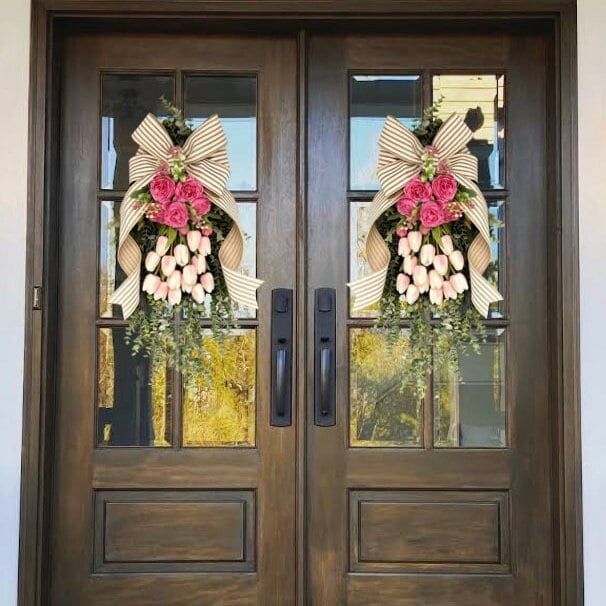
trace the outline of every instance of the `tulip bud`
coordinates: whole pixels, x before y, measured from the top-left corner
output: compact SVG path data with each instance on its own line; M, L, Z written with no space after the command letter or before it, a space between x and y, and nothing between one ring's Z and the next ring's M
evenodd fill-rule
M192 263L196 268L197 274L201 274L206 272L207 265L206 262L205 257L201 255L199 255L192 258Z
M410 305L414 304L418 299L420 294L418 289L414 284L410 284L406 292L406 302Z
M214 279L211 273L208 272L201 275L200 282L206 292L211 293L214 289Z
M460 273L455 273L450 279L451 285L456 292L460 294L469 288L468 283L465 276Z
M442 287L443 293L445 298L454 300L458 297L457 293L452 286L450 282L451 281L445 280Z
M398 248L398 255L404 257L409 256L411 252L410 246L406 237L402 237L399 239Z
M143 282L142 288L143 292L150 294L154 294L160 285L161 281L160 277L156 275L152 274L147 274Z
M403 294L407 289L410 283L410 279L409 276L403 273L399 273L397 277L396 284L396 289L399 294Z
M183 276L183 281L185 284L193 286L197 281L197 275L198 275L196 267L192 263L184 267L182 272Z
M161 258L161 265L162 273L167 277L172 274L176 267L176 260L174 256L170 255L167 255Z
M205 301L205 292L202 284L196 284L192 289L191 293L192 297L196 303L201 304Z
M193 286L189 284L184 283L183 277L182 276L181 285L181 290L186 293L191 294L192 290L193 290Z
M156 253L161 257L165 255L168 250L169 246L168 239L166 236L159 236L156 243Z
M407 236L408 242L412 251L414 252L418 252L421 246L422 240L422 234L418 231L410 231Z
M205 236L202 236L198 249L199 253L204 256L210 254L211 250L211 243L209 237Z
M442 250L446 255L450 255L453 251L454 249L453 242L451 236L447 235L443 235L441 238L441 246Z
M423 265L418 265L414 267L412 275L414 284L418 287L424 285L427 281L427 270Z
M428 275L430 287L434 289L441 289L444 281L441 275L434 269L430 270Z
M181 299L182 295L180 287L176 289L169 289L168 294L168 303L171 305L178 305L181 301Z
M404 272L409 275L412 275L414 268L418 265L418 261L417 257L413 256L414 257L405 257L403 265Z
M452 265L456 271L462 270L464 266L464 257L461 251L455 250L449 256L449 260Z
M444 255L436 255L433 260L433 265L438 274L442 276L446 275L448 271L448 258Z
M419 255L421 263L425 266L431 265L435 256L435 247L431 244L426 244L421 247L420 251L420 255Z
M196 230L192 230L187 233L187 243L190 251L195 252L199 247L202 235L201 235L200 231Z
M443 304L444 297L442 289L432 288L429 291L430 302L434 304L439 306Z
M180 244L174 247L174 256L178 265L183 266L187 265L189 262L189 254L188 249L184 244Z
M157 300L162 300L166 299L168 292L168 286L166 282L161 282L154 294L154 299Z
M167 279L167 283L170 290L180 289L181 283L181 272L178 270L174 270L171 274Z
M151 251L146 255L145 262L145 267L148 272L154 271L158 265L160 261L160 255L153 251Z
M428 281L418 286L419 290L419 291L421 294L429 292L430 286Z

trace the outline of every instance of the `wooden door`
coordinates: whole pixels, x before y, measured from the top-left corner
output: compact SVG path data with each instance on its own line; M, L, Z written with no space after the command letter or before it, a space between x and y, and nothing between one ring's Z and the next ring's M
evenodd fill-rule
M308 221L309 343L314 341L314 289L336 288L336 424L308 414L307 461L310 604L315 606L358 605L538 606L552 604L552 529L550 445L546 231L547 220L546 117L546 43L540 36L469 33L465 34L312 36L309 51ZM375 170L378 135L388 113L409 125L421 116L423 108L442 95L442 113L460 112L475 134L469 149L479 157L480 183L490 205L498 263L490 269L506 298L486 323L488 339L480 354L461 358L461 381L438 368L431 378L423 403L402 385L397 356L406 355L406 322L402 322L402 340L391 350L384 335L373 331L373 311L352 315L345 283L366 270L359 248L365 223L364 214L377 187ZM320 352L309 349L308 366L312 369ZM308 407L313 408L314 382L310 376Z
M295 600L295 426L270 427L270 289L295 286L296 44L293 39L196 35L80 34L66 37L62 62L60 151L60 239L58 386L56 395L49 601L56 606L292 604ZM127 182L128 159L136 150L129 136L148 111L162 114L160 96L174 100L196 124L215 112L220 114L228 137L232 174L229 184L238 202L247 242L243 270L263 276L258 315L241 314L239 329L229 336L223 351L209 339L211 385L170 372L144 358L131 355L119 310L108 303L109 296L122 277L115 261L115 220Z

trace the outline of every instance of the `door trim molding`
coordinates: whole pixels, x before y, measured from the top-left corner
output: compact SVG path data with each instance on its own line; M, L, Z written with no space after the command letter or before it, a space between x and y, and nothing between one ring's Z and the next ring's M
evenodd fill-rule
M48 603L46 585L51 455L55 357L53 351L56 316L57 250L52 235L57 218L52 203L56 198L57 178L54 162L57 142L58 51L65 28L83 27L100 31L107 23L129 21L134 17L164 17L167 21L181 17L204 19L210 26L248 20L254 18L260 25L299 32L300 64L300 94L304 94L305 30L319 20L335 24L362 19L368 24L403 18L442 21L488 20L503 28L519 22L542 28L547 25L552 33L553 83L549 110L556 126L548 142L553 149L550 175L559 213L550 219L550 232L559 234L550 251L558 261L557 275L551 298L553 302L553 326L558 347L549 353L553 370L552 421L554 473L553 486L555 557L554 590L559 606L582 606L583 600L579 330L579 262L578 217L576 0L503 0L495 4L480 0L312 0L297 4L284 0L90 0L32 0L29 112L25 356L19 572L19 606L41 606ZM299 174L304 177L305 129L304 98L299 99ZM304 234L298 244L298 277L301 293L305 285ZM42 310L33 309L33 287L42 285ZM300 424L304 416L305 393L299 393L297 415ZM304 507L299 504L297 527L301 533L305 530ZM298 541L299 574L305 573L303 545ZM300 380L305 377L304 356L300 356L296 373ZM302 178L299 187L302 206L305 201L305 185ZM301 470L297 486L300 495L305 485ZM298 587L298 603L304 604L304 587Z

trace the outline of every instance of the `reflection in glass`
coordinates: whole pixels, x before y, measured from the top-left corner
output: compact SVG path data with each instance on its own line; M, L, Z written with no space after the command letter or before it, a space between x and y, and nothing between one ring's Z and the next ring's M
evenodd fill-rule
M125 328L101 328L98 333L98 376L97 445L102 446L169 446L171 427L169 386L167 382L167 373L164 366L155 365L147 358L142 355L133 356L130 345L125 342Z
M460 376L459 380L447 367L435 368L433 385L434 395L434 431L435 447L490 447L497 448L506 446L505 354L505 329L487 329L487 343L480 344L480 355L471 352L460 356Z
M409 128L422 117L422 83L420 75L354 75L351 80L350 123L350 189L355 190L378 190L376 171L379 137L387 115L393 115Z
M505 227L505 205L504 201L488 202L489 218L489 222L491 237L491 242L492 260L485 272L485 277L498 288L500 293L505 297L505 261L506 257L505 248ZM491 304L489 313L489 317L494 318L502 318L504 314L504 301Z
M433 100L443 99L440 110L441 117L445 118L454 113L461 115L474 134L473 140L469 144L469 149L478 159L478 171L479 183L481 187L502 188L505 184L505 79L503 74L486 74L482 75L441 75L433 77Z
M112 305L109 300L114 291L126 277L116 260L118 229L119 203L112 201L101 201L100 212L99 257L99 312L101 317L122 317L120 306Z
M244 253L240 270L243 274L256 277L256 231L257 233L256 217L257 205L253 202L238 202L238 211L239 221L245 238ZM237 312L237 318L256 318L256 311L245 307L238 307Z
M208 356L207 365L208 373L204 376L184 377L183 419L183 446L223 447L228 446L255 446L256 332L252 329L246 330L235 330L221 343L212 338L210 331L206 331L205 346Z
M131 138L132 133L149 111L160 118L164 116L165 111L160 101L162 95L170 100L173 98L174 80L172 76L155 75L144 75L104 74L102 81L102 106L101 129L102 152L101 177L101 188L109 190L125 190L128 186L128 160L137 152L137 145Z
M350 330L350 444L355 447L421 447L422 425L422 403L415 398L413 390L406 387L402 361L408 347L408 336L406 331L402 331L402 338L392 345L389 344L387 335L373 329L356 328Z
M350 243L350 251L349 262L350 266L349 275L349 280L352 281L366 276L370 271L363 248L364 240L367 233L367 214L370 206L370 202L351 202L349 207L350 217L350 229L349 233ZM376 317L378 304L375 304L363 310L356 312L355 317ZM350 309L352 308L353 300L350 295Z
M256 78L252 76L227 76L193 75L185 79L185 117L196 127L211 115L218 114L227 137L227 148L231 171L231 175L227 185L231 190L244 191L256 190L257 166L256 150L257 138Z

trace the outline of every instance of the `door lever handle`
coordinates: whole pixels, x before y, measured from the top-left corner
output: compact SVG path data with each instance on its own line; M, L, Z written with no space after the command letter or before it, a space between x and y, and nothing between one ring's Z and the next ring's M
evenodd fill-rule
M330 372L332 353L330 347L324 344L321 349L320 358L320 364L321 368L320 373L320 384L321 382L320 395L321 399L320 414L325 418L330 412Z
M336 358L335 354L336 334L336 293L334 289L324 288L318 288L315 292L315 309L314 313L315 325L315 354L314 369L315 373L314 408L314 421L317 426L332 426L336 424Z
M270 425L280 427L290 426L292 422L292 361L293 317L293 291L289 289L273 289L272 294L271 356L271 392Z

